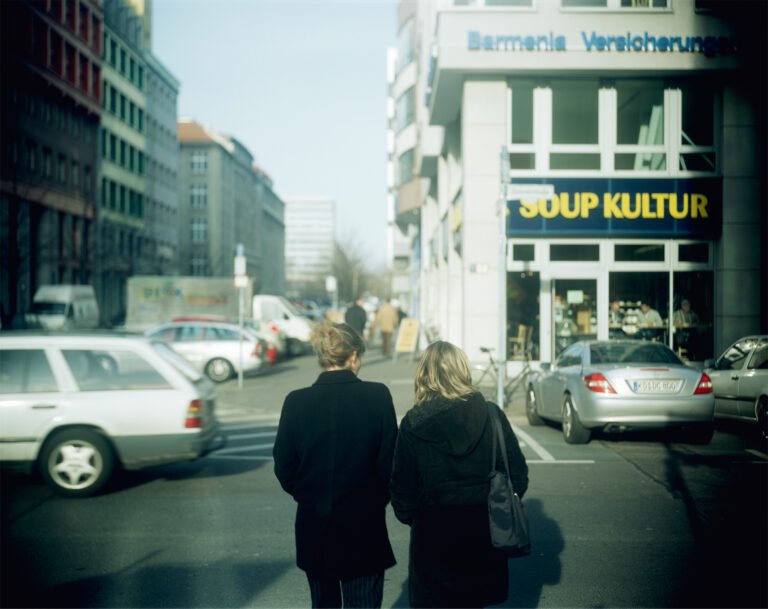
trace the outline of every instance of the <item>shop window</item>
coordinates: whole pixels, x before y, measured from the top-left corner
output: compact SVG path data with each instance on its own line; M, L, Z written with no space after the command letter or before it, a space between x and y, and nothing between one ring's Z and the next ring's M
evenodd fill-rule
M664 244L616 244L614 250L614 259L618 262L630 262L634 261L643 262L663 262L665 258Z
M713 357L713 315L714 309L713 286L713 273L709 271L696 271L694 272L674 272L673 277L673 285L674 293L672 307L673 312L672 319L673 342L672 347L682 358L694 361L701 361Z
M680 262L703 263L709 263L709 247L708 243L693 243L689 244L678 244L678 258Z
M535 169L535 153L509 153L509 168L515 170L531 170Z
M540 336L539 307L540 277L538 272L507 272L507 319L508 359L514 359L528 357L535 360L540 359Z
M552 244L550 247L550 261L599 261L599 245L595 244Z
M598 86L597 81L571 81L563 80L552 84L552 139L554 144L598 144Z
M616 328L611 330L611 338L649 340L668 344L669 288L669 272L611 272L609 276L609 286L610 302L618 301Z
M516 261L523 261L527 262L535 260L535 248L534 244L513 244L513 259Z
M711 88L702 82L686 82L680 86L682 97L682 123L681 144L695 146L711 146L714 141L714 94Z
M666 171L667 167L667 158L665 153L647 152L642 153L619 153L614 156L614 166L616 170L647 171Z
M552 317L554 334L555 357L570 345L581 340L591 340L597 338L597 281L593 279L558 279L553 282L554 288Z
M680 155L680 169L684 171L698 171L713 172L716 168L716 158L714 153L684 153Z
M534 87L532 82L519 82L517 81L512 83L511 119L511 128L510 141L514 144L533 144L533 126L534 122L533 113L533 91Z
M554 170L563 170L567 169L582 170L600 170L600 154L560 153L552 153L550 156L550 168Z
M565 8L600 8L607 7L607 0L562 0L562 6Z

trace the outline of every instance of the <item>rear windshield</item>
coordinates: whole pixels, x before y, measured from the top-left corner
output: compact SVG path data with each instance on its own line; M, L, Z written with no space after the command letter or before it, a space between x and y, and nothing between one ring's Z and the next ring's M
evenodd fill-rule
M62 315L66 313L66 303L38 301L33 303L31 311L35 314Z
M193 366L170 347L162 342L154 342L150 343L157 353L193 382L197 382L202 380L202 376Z
M682 364L681 360L667 347L658 343L646 342L638 342L636 343L616 343L596 344L590 345L590 359L592 364Z

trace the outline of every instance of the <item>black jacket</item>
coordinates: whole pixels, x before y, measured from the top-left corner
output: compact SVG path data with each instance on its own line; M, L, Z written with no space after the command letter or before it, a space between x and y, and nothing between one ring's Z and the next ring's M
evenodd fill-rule
M367 315L366 310L354 303L352 306L348 308L345 314L345 322L362 336L363 336L364 331L367 320Z
M480 394L474 394L463 401L434 400L412 408L402 421L396 447L391 484L392 504L398 519L411 526L409 573L409 593L412 607L477 607L503 602L507 596L507 577L506 556L491 547L487 505L492 444L491 427L485 400ZM514 488L521 497L528 488L527 465L506 416L494 405L503 429Z
M312 577L349 578L375 574L395 564L385 524L385 507L389 500L388 487L397 432L397 422L390 392L384 384L361 381L351 370L322 372L312 387L291 392L285 399L274 447L275 473L282 486L298 503L295 527L297 565Z

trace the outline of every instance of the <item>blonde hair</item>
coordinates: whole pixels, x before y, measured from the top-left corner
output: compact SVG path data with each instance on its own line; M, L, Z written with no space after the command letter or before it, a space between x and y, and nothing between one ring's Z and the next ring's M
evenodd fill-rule
M472 385L470 361L464 351L449 342L443 341L436 341L428 346L420 359L415 376L415 404L418 405L435 398L440 397L450 400L461 399L478 390Z
M310 340L318 357L321 368L344 367L350 356L356 352L360 358L365 351L365 345L359 334L346 323L334 323L326 320L316 325L311 332Z

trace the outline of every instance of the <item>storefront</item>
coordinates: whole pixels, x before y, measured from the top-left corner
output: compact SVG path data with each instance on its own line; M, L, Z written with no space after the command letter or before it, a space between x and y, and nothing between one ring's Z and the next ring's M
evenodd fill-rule
M685 359L700 361L713 356L714 286L714 245L720 235L722 186L719 179L706 178L676 179L551 179L547 181L556 191L551 200L527 201L508 201L507 230L507 324L512 356L518 339L530 332L531 358L548 361L577 339L636 339L664 342ZM518 178L518 184L544 181Z

